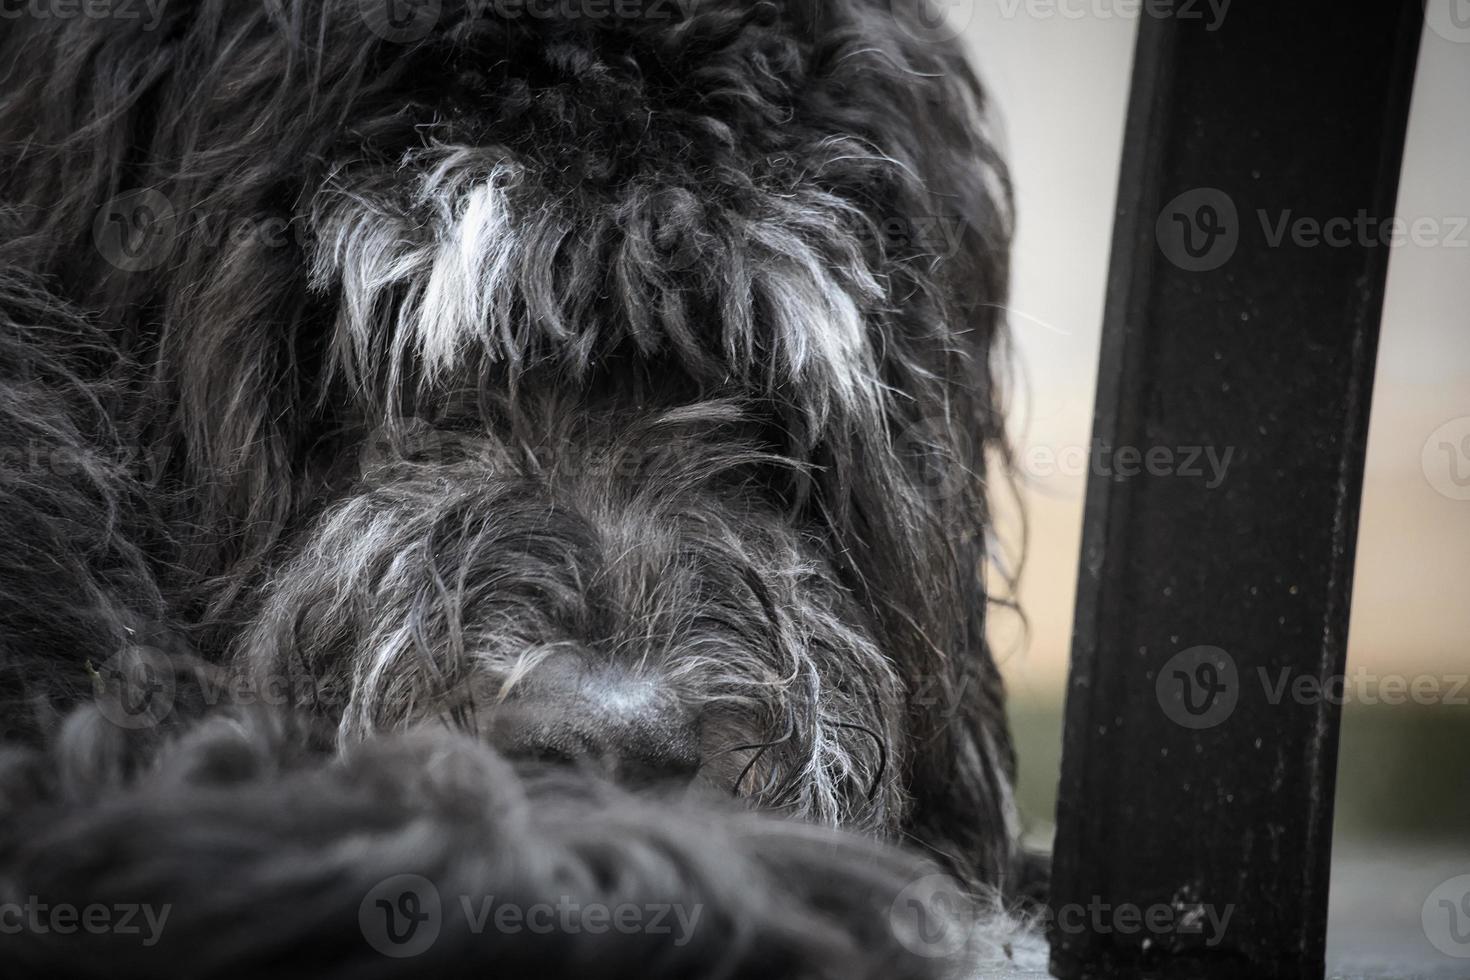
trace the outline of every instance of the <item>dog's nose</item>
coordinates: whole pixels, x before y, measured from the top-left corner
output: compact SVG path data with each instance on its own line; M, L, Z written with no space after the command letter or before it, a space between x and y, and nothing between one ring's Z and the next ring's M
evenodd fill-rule
M656 680L611 670L591 670L563 661L537 669L495 708L490 727L492 741L501 752L513 759L596 767L618 783L635 786L690 782L699 766L698 727Z

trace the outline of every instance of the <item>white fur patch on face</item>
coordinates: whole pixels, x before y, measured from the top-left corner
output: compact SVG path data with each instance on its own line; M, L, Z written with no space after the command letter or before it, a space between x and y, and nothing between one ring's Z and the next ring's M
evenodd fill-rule
M507 323L514 281L517 241L509 196L520 177L520 168L495 148L438 147L407 157L396 171L373 174L353 188L330 183L311 219L320 244L313 262L313 286L323 290L340 283L341 297L334 353L336 361L358 385L375 376L387 340L389 391L400 389L409 355L415 357L422 381L430 383L453 367L471 344L480 343L495 353L490 337ZM404 201L403 185L413 190Z
M508 316L507 286L511 281L517 242L506 189L515 179L516 170L508 165L497 165L487 180L470 185L455 201L454 161L447 161L425 180L420 200L433 206L439 216L440 238L411 332L417 339L425 365L431 375L452 367L461 348L482 335L487 324L503 323Z
M630 188L626 200L579 210L528 188L524 168L502 148L437 144L409 155L396 167L339 172L323 191L310 219L319 244L313 260L313 287L324 292L341 287L333 365L362 391L387 404L408 385L427 387L449 376L473 355L517 365L544 354L585 360L605 338L595 335L608 324L629 323L645 350L657 346L726 359L724 375L747 378L803 405L819 430L834 409L871 420L881 419L884 395L867 319L886 295L857 232L864 217L842 198L810 187L766 196L755 213L712 215L675 271L649 242L637 216L655 207L656 195ZM719 317L692 315L694 303ZM557 284L576 281L575 296ZM564 255L558 242L578 240Z
M795 220L752 225L749 237L766 257L755 281L775 334L776 351L787 377L798 385L815 387L819 423L823 421L832 401L867 415L881 405L877 369L858 298L874 302L884 294L854 246L839 267L829 268L829 262L810 245L801 230L822 232L820 241L844 240L832 206L839 203L832 199L823 210L809 208L793 216Z

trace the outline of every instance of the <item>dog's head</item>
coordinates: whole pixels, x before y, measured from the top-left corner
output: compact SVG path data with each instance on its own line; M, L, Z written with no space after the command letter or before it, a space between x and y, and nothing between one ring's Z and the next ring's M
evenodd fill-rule
M982 129L982 93L957 46L925 27L923 0L512 4L278 0L168 5L152 32L124 23L26 24L12 46L20 88L0 109L0 131L26 133L0 161L0 190L26 222L14 242L108 324L145 370L145 439L177 501L171 529L195 544L177 559L214 587L212 653L232 644L252 671L329 715L343 739L441 717L523 754L594 759L632 780L690 775L780 809L920 839L972 878L995 880L1009 853L1009 753L998 674L984 644L985 458L1001 432L990 359L1000 334L1009 220L1005 173ZM125 219L166 214L164 233L115 238L119 191Z

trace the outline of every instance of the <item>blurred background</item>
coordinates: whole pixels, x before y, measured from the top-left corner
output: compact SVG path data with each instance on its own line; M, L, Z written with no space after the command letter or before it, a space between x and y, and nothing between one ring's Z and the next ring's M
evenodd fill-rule
M1470 670L1470 452L1470 231L1462 226L1470 212L1470 31L1425 29L1397 212L1402 218L1432 218L1441 232L1433 244L1404 243L1392 251L1376 383L1352 612L1348 674L1373 677L1432 678L1442 696L1393 706L1348 696L1340 756L1329 959L1362 968L1380 957L1386 965L1437 956L1420 925L1421 905L1435 885L1470 868L1470 683L1456 689ZM1021 760L1020 802L1031 841L1049 845L1059 763L1063 690L1068 661L1101 318L1137 14L1124 2L1027 3L1023 0L950 0L950 23L965 33L990 92L1016 185L1018 220L1010 320L1018 362L1010 417L1020 465L1030 541L1018 593L1029 627L1003 608L993 614L992 639L1008 678ZM1001 518L1013 541L1018 523L1013 513ZM1457 456L1439 452L1441 442L1460 448Z

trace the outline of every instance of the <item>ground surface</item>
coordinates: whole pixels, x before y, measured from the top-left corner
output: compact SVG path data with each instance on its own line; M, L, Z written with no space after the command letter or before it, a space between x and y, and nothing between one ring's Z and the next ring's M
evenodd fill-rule
M1470 826L1463 845L1373 845L1360 841L1340 840L1335 844L1328 944L1328 980L1470 980L1470 915L1459 911L1463 931L1451 932L1448 916L1451 910L1433 900L1442 886L1470 873ZM1045 950L1033 939L1016 943L1015 964L1004 966L991 962L975 973L975 980L1042 980L1047 977ZM1462 891L1451 889L1454 899L1463 900Z

